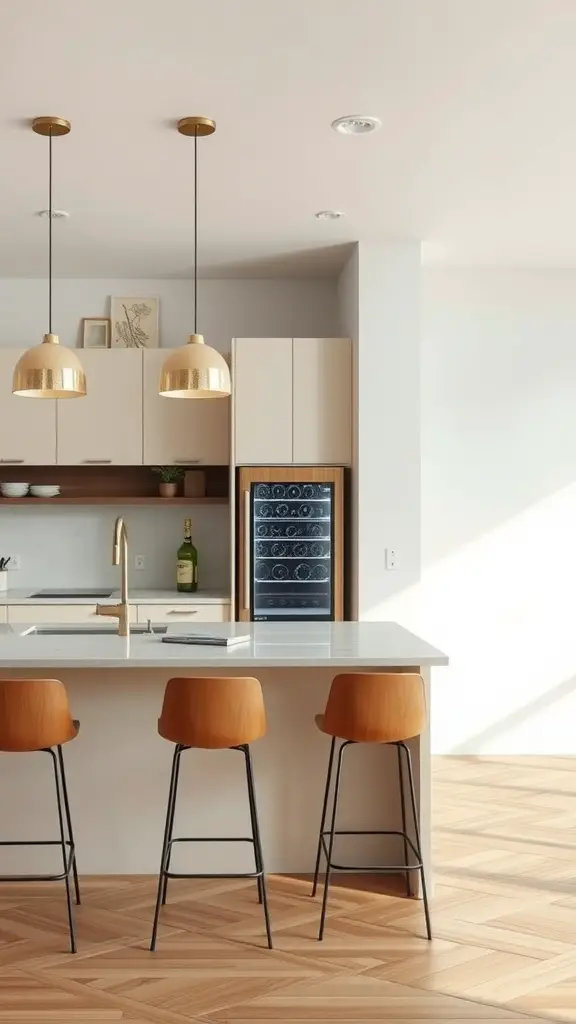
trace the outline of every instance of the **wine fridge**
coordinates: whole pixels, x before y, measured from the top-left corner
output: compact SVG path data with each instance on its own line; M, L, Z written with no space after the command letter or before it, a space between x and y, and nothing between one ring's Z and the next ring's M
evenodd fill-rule
M241 620L266 621L329 621L343 619L343 497L344 469L328 467L251 467L238 469L237 619Z

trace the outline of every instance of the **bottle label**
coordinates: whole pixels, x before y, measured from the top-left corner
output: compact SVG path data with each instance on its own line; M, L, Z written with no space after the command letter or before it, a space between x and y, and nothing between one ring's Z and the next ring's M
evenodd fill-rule
M177 570L176 574L177 580L177 584L193 584L197 582L197 567L188 559L177 560Z

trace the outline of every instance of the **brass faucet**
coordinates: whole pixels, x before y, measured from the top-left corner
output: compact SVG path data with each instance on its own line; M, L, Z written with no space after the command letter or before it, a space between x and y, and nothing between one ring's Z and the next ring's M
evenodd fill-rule
M115 522L113 545L112 565L121 565L121 603L110 605L97 604L95 614L105 616L118 616L118 632L120 636L130 636L130 609L128 601L128 542L127 529L122 517L118 517Z

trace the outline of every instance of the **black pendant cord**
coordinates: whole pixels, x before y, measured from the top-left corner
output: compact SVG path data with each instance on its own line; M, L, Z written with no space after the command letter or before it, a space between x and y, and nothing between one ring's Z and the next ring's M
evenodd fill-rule
M194 134L194 334L198 334L197 327L197 310L198 304L197 300L198 286L198 208L198 149L197 145L198 139L198 131L196 127Z
M49 334L52 334L52 221L53 217L52 208L52 131L50 128L49 139L49 210L48 214L49 220L48 247L48 308Z

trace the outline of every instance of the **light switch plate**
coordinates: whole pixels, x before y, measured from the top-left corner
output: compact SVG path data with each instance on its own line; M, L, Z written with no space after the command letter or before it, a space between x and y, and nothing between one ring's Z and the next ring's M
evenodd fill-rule
M387 548L385 554L385 564L386 570L395 570L397 567L397 553L395 549L391 548Z
M140 571L145 569L145 556L137 553L134 557L134 569Z

